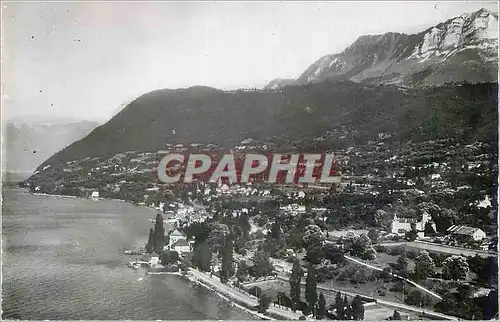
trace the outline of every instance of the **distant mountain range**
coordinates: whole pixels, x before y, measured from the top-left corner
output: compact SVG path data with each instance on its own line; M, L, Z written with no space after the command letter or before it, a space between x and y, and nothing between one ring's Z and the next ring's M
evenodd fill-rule
M494 84L458 84L426 89L402 89L395 86L366 85L348 81L327 82L286 87L280 91L242 91L228 92L206 87L194 87L186 89L153 91L139 97L106 123L98 127L85 137L52 156L38 168L89 157L108 156L129 151L156 151L164 149L167 144L213 143L225 148L231 148L248 138L267 143L271 147L284 147L307 150L315 139L327 139L330 145L360 143L377 137L378 133L391 133L395 140L417 140L452 137L465 140L493 140L495 136L498 85Z
M200 86L183 89L166 89L153 91L138 97L106 123L94 129L91 133L51 156L37 168L41 177L49 164L52 172L63 171L65 162L95 157L111 156L129 151L156 151L164 149L167 144L211 143L226 148L232 148L249 138L264 143L274 150L323 151L337 147L348 147L353 144L362 144L381 135L400 141L420 141L441 138L453 138L465 142L479 140L492 142L497 137L498 115L497 55L498 39L495 29L498 25L498 15L484 10L467 14L450 20L415 35L392 33L376 36L362 36L342 53L325 56L308 69L296 80L275 80L263 90L248 90L226 91Z
M65 119L53 118L26 117L11 120L4 123L4 159L2 172L16 173L21 176L32 173L36 168L40 164L52 155L75 141L84 137L99 124L91 121L78 121Z
M297 85L318 82L326 80L348 80L359 82L377 84L397 84L407 86L433 86L451 82L467 81L472 83L481 82L496 82L498 75L498 14L482 9L473 13L467 13L439 24L416 34L409 35L391 32L381 35L368 35L359 37L355 42L341 53L326 55L315 62L300 75L295 81L287 80L283 83L279 78L270 82L264 89L275 89L293 84Z

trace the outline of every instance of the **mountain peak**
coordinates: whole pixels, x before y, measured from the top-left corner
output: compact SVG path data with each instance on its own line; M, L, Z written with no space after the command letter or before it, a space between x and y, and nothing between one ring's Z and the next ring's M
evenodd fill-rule
M473 13L466 13L438 24L419 33L410 35L394 32L376 35L365 35L361 36L341 53L323 56L310 66L297 80L298 84L318 82L330 79L347 79L358 82L379 83L387 83L407 85L438 85L448 82L459 81L480 82L497 81L498 59L498 14L483 8Z
M286 86L291 85L295 83L295 80L293 79L289 79L277 78L270 81L265 87L264 85L263 90L277 90Z

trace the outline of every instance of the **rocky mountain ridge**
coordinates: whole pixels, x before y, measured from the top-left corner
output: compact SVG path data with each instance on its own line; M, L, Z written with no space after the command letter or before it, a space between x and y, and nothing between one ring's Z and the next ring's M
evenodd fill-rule
M465 81L473 83L480 82L496 82L498 73L498 14L481 8L478 12L464 14L446 21L419 33L410 35L392 32L379 35L367 35L359 37L355 42L341 53L325 55L319 59L306 69L294 83L297 85L324 81L330 79L350 80L357 82L384 84L397 84L405 86L435 86L450 82L456 82ZM291 83L281 84L273 81L266 88L285 86Z

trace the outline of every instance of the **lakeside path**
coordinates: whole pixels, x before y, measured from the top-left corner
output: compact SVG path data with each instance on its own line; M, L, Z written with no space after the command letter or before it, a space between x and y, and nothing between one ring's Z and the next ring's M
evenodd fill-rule
M222 283L216 278L210 277L210 275L201 272L195 269L191 268L188 273L193 277L214 288L218 292L231 299L244 304L248 307L255 307L258 303L257 299L253 298L246 294L241 292L236 289ZM280 317L287 320L298 320L302 314L296 313L292 311L287 310L276 307L271 304L271 305L266 312L267 314Z

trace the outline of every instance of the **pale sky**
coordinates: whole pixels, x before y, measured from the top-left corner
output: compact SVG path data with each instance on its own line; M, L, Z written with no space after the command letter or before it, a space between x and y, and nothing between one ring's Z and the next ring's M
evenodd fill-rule
M3 119L31 115L70 117L78 119L103 120L108 119L127 103L143 93L160 88L180 88L198 85L205 85L222 89L232 89L242 87L262 87L274 78L297 78L309 65L322 56L342 51L361 35L393 32L414 33L463 13L475 11L483 7L498 12L497 2L297 2L282 3L278 2L189 2L135 2L8 2L2 1L2 42Z

